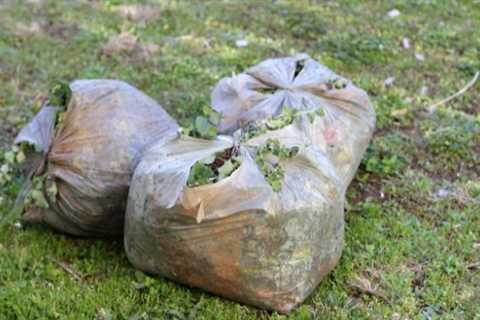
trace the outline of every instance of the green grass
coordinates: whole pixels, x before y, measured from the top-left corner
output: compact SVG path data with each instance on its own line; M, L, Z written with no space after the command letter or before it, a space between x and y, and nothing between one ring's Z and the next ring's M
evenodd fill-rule
M0 3L0 159L17 132L34 114L42 98L56 79L95 78L115 78L128 81L158 100L175 117L184 124L207 102L213 85L220 79L269 57L306 52L368 91L378 115L377 131L354 182L348 192L350 208L347 214L346 244L341 262L303 305L288 316L257 310L164 280L144 276L129 265L121 242L77 239L58 234L43 226L16 227L13 222L0 229L0 319L311 319L480 319L480 270L471 266L480 260L480 84L432 114L426 110L428 105L459 90L480 68L480 4L476 1L253 1L151 1L160 13L147 21L132 21L118 14L119 5L136 1L24 1L6 0ZM136 34L141 44L157 44L159 50L149 56L131 52L106 55L102 49L109 39L124 30ZM0 215L10 211L21 181L16 179L0 184ZM386 13L396 7L402 14L396 18L389 18ZM236 39L246 39L250 43L244 48L235 47ZM395 76L394 86L384 87L383 80ZM401 44L404 37L410 38L410 49L404 49ZM415 59L415 52L423 54L425 61ZM368 294L364 288L369 285L376 294Z

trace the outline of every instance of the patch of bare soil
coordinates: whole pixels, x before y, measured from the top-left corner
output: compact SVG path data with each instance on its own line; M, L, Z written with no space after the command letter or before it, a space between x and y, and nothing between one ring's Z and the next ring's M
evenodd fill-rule
M134 35L128 32L123 32L111 38L103 48L103 53L108 56L111 56L115 54L119 54L128 56L133 58L142 59L148 59L160 49L158 45L150 43L141 43L138 38Z

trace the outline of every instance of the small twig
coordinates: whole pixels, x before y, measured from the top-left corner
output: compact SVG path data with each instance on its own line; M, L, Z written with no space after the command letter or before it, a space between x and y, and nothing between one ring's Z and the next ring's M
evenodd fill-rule
M446 103L465 93L469 88L473 86L479 77L480 73L480 71L477 71L471 81L464 87L460 90L454 94L444 99L433 104L426 108L431 112L433 112L438 106Z
M82 280L84 276L80 273L74 269L67 263L55 260L56 264L57 264L68 273L74 277L77 281L81 281Z
M363 288L360 286L353 284L352 283L351 287L359 291L359 292L369 294L369 295L374 296L381 299L382 300L387 303L390 304L390 302L386 296L382 293L375 290L364 288Z
M390 302L388 298L381 292L376 288L378 287L373 287L368 279L361 277L357 277L354 282L350 283L350 286L358 291L362 293L365 293L375 297L379 298L388 304L390 304Z

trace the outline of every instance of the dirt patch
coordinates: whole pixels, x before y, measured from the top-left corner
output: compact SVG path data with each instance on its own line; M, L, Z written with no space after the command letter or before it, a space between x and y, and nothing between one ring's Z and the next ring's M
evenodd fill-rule
M121 5L114 8L114 12L123 17L131 21L136 22L150 22L156 19L160 16L160 8L156 6L152 5Z
M368 198L377 199L382 199L386 196L382 192L381 178L375 175L369 175L367 182L362 182L355 178L352 182L349 188L356 191L353 196L349 197L348 202L353 205L361 202ZM357 174L357 178L361 175Z
M150 43L141 43L136 36L128 32L124 32L114 36L113 36L103 48L103 53L108 56L118 54L130 57L136 59L148 59L161 48L158 45Z
M43 26L43 30L52 37L61 40L65 42L69 41L81 31L77 24L64 22L65 21L56 21L48 20Z

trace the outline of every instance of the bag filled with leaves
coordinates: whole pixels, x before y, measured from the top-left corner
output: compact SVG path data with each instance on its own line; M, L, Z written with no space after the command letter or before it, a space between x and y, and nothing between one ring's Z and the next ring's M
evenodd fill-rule
M266 119L282 113L284 107L292 108L296 112L311 113L302 131L306 138L329 158L337 174L343 180L343 190L351 182L373 133L375 125L375 114L366 93L362 90L305 54L301 54L290 57L266 60L238 75L220 80L212 93L212 107L223 115L218 127L220 133L231 133L241 127L247 126L259 119ZM311 112L316 110L321 116L314 120ZM267 127L275 128L276 123L267 123ZM289 134L285 129L278 134Z
M114 80L76 80L69 85L60 83L54 87L46 104L25 128L20 132L15 141L18 151L26 161L36 158L27 180L30 183L25 186L18 199L24 210L23 218L28 221L41 221L62 232L82 236L117 236L123 234L125 208L131 176L143 150L154 142L158 145L174 138L178 135L178 125L162 108L158 103L135 88L123 82Z
M197 118L187 134L166 144L153 145L136 168L130 189L126 215L125 240L127 256L136 267L149 273L160 275L191 286L202 288L213 293L259 307L286 313L303 301L339 260L343 244L345 191L356 170L373 132L376 117L366 94L349 82L306 56L268 60L232 78L221 80L213 92L212 102L214 109ZM214 124L224 134L211 140Z

